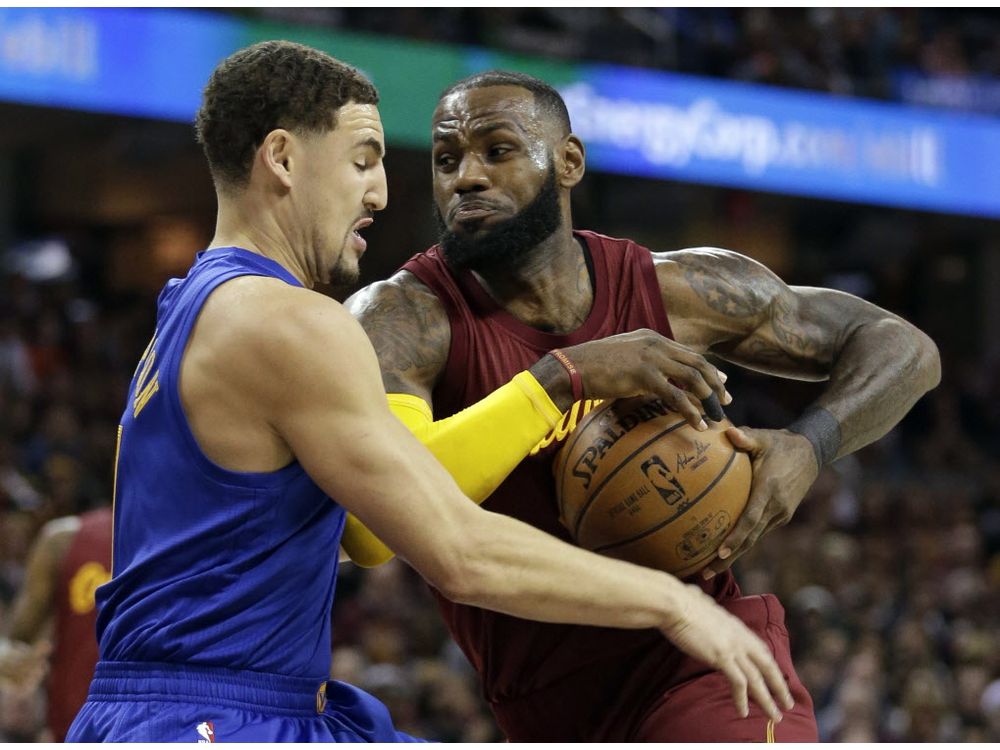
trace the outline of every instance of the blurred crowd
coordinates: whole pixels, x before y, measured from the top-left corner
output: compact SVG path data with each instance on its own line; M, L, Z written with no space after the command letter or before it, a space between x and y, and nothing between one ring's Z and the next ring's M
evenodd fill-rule
M1000 741L1000 468L994 459L1000 452L1000 371L996 363L945 361L944 382L883 440L825 470L791 524L771 535L739 563L738 574L746 592L774 591L785 603L798 670L815 699L823 739L845 741ZM128 380L153 326L153 299L110 294L75 264L57 278L42 283L8 271L0 282L0 631L23 578L26 555L38 529L47 520L110 502L115 430ZM371 572L344 565L334 617L333 676L362 686L386 702L401 729L423 737L455 741L489 741L501 738L477 690L474 673L446 634L429 593L411 569L396 561ZM0 688L0 741L43 739L44 693L7 686ZM731 389L744 404L730 415L737 421L774 408L762 379L736 374Z
M1000 77L1000 19L994 10L915 8L535 8L259 8L248 12L277 20L460 44L475 44L506 51L573 61L607 62L865 97L896 99L895 74L909 70L929 77L979 75Z

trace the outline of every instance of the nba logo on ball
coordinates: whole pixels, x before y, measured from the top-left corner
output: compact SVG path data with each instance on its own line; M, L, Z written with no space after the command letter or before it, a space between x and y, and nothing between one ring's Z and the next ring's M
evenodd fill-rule
M669 505L673 505L684 497L684 490L678 480L672 476L664 461L658 455L654 455L642 463L641 468L650 483L658 492L663 500Z
M714 422L704 431L695 430L680 414L670 411L656 398L644 397L604 402L583 418L556 457L553 466L560 520L579 547L667 572L682 578L698 573L710 560L746 506L753 474L748 454L736 450L725 434L730 421Z

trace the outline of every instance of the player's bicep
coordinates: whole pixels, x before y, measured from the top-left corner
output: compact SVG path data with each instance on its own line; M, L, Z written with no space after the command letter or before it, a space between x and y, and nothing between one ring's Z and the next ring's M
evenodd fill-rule
M806 379L823 379L855 321L862 317L861 300L853 296L828 290L789 286L764 265L739 253L717 248L697 248L655 255L655 261L661 288L671 307L671 323L678 341L749 368L787 377Z
M430 403L433 389L446 363L450 346L450 325L446 314L438 298L407 272L401 272L388 281L378 282L358 292L345 302L345 306L359 321L375 349L385 390L389 393L404 393L417 396Z

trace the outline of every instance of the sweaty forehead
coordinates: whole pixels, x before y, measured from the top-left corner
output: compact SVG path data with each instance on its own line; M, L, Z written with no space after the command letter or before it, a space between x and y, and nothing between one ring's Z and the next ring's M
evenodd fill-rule
M433 130L435 135L457 130L472 130L489 126L506 126L530 135L537 134L540 128L533 95L530 91L518 86L490 86L456 91L447 96L438 104L433 117Z
M341 107L337 112L336 132L340 131L341 135L351 140L363 140L371 138L375 140L384 147L384 132L377 106L372 104L360 104L349 102Z

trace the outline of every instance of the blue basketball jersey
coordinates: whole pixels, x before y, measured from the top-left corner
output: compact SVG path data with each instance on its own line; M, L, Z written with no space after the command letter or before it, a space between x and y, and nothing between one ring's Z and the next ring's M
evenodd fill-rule
M202 453L182 409L178 387L181 359L192 328L206 298L220 284L242 275L268 276L301 286L279 263L240 248L222 248L200 253L186 278L170 280L159 296L156 331L134 374L120 428L115 480L113 578L96 593L100 611L97 627L102 661L167 663L225 667L326 680L330 665L330 617L336 580L338 552L345 514L307 475L297 462L272 473L240 473L221 468Z

